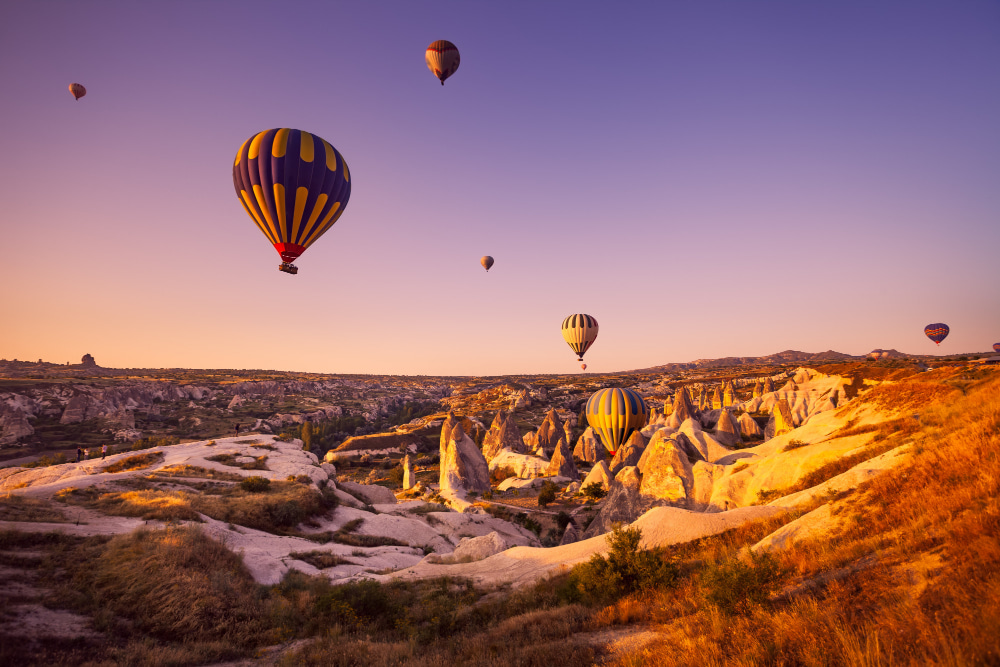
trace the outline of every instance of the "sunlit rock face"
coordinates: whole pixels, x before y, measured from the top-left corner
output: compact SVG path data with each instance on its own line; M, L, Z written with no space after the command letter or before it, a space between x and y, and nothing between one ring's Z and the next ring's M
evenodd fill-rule
M756 438L761 437L763 433L756 421L747 413L745 413L740 416L738 421L740 430L741 436L745 438Z
M606 492L610 487L614 478L611 474L607 462L603 460L596 463L584 480L581 487L585 487L592 483L598 483Z
M794 419L788 402L784 399L780 399L774 405L772 409L770 418L767 425L764 430L765 441L782 434L787 433L794 429Z
M511 413L500 409L494 419L489 430L484 437L482 450L484 456L488 463L494 459L502 450L506 449L515 453L525 453L525 446Z
M716 424L714 438L726 447L733 447L741 442L740 428L728 410L723 409Z
M464 433L460 423L456 423L450 430L448 443L441 459L440 480L440 487L442 494L446 493L455 496L463 496L470 492L481 494L490 490L489 467L482 453L473 440Z
M546 472L548 476L559 476L567 478L574 481L579 479L579 473L574 462L570 449L564 438L560 438L558 442Z
M607 451L604 447L598 440L592 428L588 426L578 440L573 452L573 456L578 460L592 463L607 460Z
M550 409L542 423L539 427L536 434L536 445L535 454L547 458L551 458L557 446L559 439L564 437L564 431L562 422L554 409Z
M629 438L616 453L614 457L609 465L612 475L616 475L619 471L628 466L635 466L641 457L646 445L645 440L641 434L637 431L632 433Z

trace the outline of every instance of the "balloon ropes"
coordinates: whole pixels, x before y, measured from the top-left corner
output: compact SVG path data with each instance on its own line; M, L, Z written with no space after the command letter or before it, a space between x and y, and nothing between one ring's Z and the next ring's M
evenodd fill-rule
M437 40L428 46L425 53L425 60L429 70L440 80L442 87L446 79L453 75L457 70L460 64L460 55L456 46L448 40Z
M947 337L950 331L948 325L941 323L934 323L926 326L924 332L926 336L938 345Z
M565 318L562 324L562 335L569 346L577 353L579 361L583 362L583 356L592 345L597 337L599 328L596 318L586 314L575 314Z
M81 98L86 95L87 92L85 87L81 84L77 83L71 83L68 87L69 92L72 94L75 100L79 100Z
M632 433L646 426L649 411L642 397L634 389L606 388L597 391L586 403L586 414L589 425L599 434L604 445L613 456Z
M278 269L294 275L299 269L291 263L333 226L344 212L351 194L350 172L342 155L329 143L318 136L297 129L277 128L260 132L245 141L237 153L233 169L233 179L237 196L247 213L283 259Z
M487 272L494 265L494 260L492 256L484 256L480 259L480 263Z

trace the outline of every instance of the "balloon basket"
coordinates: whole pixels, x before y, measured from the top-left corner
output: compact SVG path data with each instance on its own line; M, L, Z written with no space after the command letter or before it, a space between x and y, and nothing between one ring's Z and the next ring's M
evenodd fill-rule
M285 272L294 275L298 273L298 268L293 264L286 262L284 262L279 265L279 271Z

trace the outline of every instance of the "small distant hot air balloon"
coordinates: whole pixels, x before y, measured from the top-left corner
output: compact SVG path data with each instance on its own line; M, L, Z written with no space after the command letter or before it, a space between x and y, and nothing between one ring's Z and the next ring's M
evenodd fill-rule
M941 323L933 323L926 326L924 330L925 335L938 345L947 337L950 331L948 325Z
M483 256L480 261L480 262L484 269L488 272L493 265L494 264L494 260L492 256Z
M589 424L600 437L604 445L613 456L633 432L644 427L648 418L649 410L641 396L631 389L613 388L600 389L588 400L585 411Z
M581 369L585 371L587 368L587 364L585 363L583 363L579 366L581 366Z
M579 361L583 362L583 356L592 345L598 334L599 327L595 317L584 314L575 314L566 318L562 324L562 335L573 351L577 353Z
M293 274L298 272L292 262L336 223L349 201L351 191L350 174L344 158L330 143L315 135L295 129L277 128L260 132L245 141L237 153L233 169L234 184L237 196L247 213L277 250L282 260L279 270Z
M425 60L429 69L441 82L444 86L444 81L456 72L460 63L460 55L456 46L448 40L438 40L429 45L425 53Z
M74 97L77 100L86 95L86 88L82 84L76 83L72 83L68 85L68 89Z
M992 345L995 352L1000 353L1000 343L996 343Z

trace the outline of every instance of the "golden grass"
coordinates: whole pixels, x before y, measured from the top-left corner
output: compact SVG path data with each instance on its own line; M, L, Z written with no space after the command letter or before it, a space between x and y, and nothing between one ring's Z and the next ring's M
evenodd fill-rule
M146 468L158 463L164 459L164 452L148 452L141 454L130 456L115 462L103 468L101 472L115 473L131 471Z
M9 494L0 498L0 520L27 522L67 522L66 516L59 510L53 506L50 501Z
M784 593L740 616L726 616L706 602L705 582L697 568L683 586L638 598L648 613L629 613L630 621L653 623L664 639L612 662L617 665L940 665L993 664L1000 654L1000 524L1000 379L993 373L971 382L961 392L944 385L952 379L944 374L942 388L932 390L933 402L922 402L920 425L906 431L916 451L910 460L862 485L857 491L833 505L841 527L822 539L804 542L776 555L791 574ZM893 393L907 404L923 381ZM610 609L594 618L611 624L620 612ZM695 554L686 546L687 557L715 558L722 554Z

